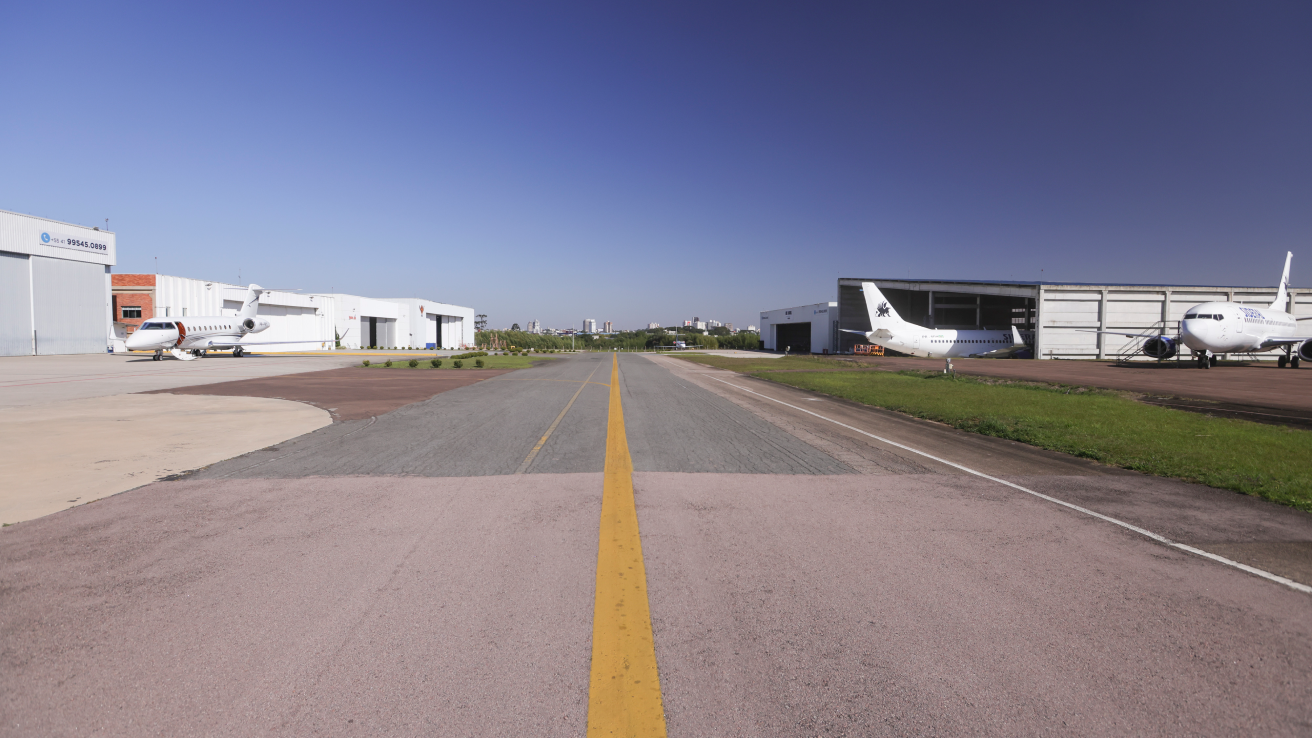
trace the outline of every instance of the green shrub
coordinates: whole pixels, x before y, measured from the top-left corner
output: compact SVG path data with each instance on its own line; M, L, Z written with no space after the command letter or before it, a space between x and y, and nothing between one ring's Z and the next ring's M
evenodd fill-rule
M385 361L384 366L390 368L393 364L392 360L388 359L389 360Z
M413 368L417 367L419 363L417 359L411 359L408 363L409 367Z
M442 364L442 360L435 358L430 361L432 368L439 368Z
M370 366L370 361L367 359L362 362L364 367L366 367Z
M482 358L478 358L475 362L475 368L484 368L485 364L484 360Z
M453 359L466 359L489 355L488 351L475 351L473 352L468 352L450 357Z
M453 367L457 369L463 368L463 361L458 359L453 361Z

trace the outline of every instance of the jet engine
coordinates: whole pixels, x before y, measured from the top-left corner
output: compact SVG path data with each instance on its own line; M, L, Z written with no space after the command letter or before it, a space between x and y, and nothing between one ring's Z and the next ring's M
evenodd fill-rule
M251 318L247 318L242 323L243 327L247 330L253 330L255 326L255 321Z
M1177 349L1177 343L1174 339L1163 336L1147 339L1143 345L1143 350L1144 354L1152 358L1160 360L1169 359L1175 356Z
M1312 340L1307 340L1298 345L1297 354L1301 360L1305 361L1312 362Z

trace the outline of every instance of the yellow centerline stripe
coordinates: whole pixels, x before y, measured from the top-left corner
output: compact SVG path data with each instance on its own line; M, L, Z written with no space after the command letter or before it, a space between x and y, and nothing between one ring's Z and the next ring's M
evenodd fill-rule
M619 384L618 355L613 356L595 598L588 723L588 736L666 736L662 697L655 654L645 574L632 481L632 464L626 437Z
M580 387L552 423L536 445L529 453L514 473L514 475L519 475L524 473L568 412L583 389L590 381L598 366L589 375L588 379L580 383ZM562 381L576 381L574 380L558 380ZM520 382L529 380L516 380Z

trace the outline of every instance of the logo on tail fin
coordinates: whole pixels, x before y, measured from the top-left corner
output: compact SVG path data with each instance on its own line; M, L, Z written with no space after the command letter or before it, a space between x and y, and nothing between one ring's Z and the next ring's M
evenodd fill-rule
M879 304L876 310L877 317L888 317L890 314L890 307L886 301Z

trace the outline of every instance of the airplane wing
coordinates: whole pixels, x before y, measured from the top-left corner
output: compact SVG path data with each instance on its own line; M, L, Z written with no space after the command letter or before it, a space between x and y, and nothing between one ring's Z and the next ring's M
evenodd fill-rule
M1258 349L1265 349L1274 347L1300 343L1305 341L1312 340L1312 336L1304 336L1302 337L1285 337L1267 338L1259 345Z
M235 348L239 346L244 347L259 345L275 345L296 344L319 343L329 343L333 341L319 340L306 340L285 341L260 341L252 342L244 341L230 342L209 341L205 346L196 346L188 348L221 349Z
M1086 332L1102 334L1116 335L1141 338L1159 338L1166 334L1158 333L1152 333L1148 334L1113 331L1094 330L1086 329L1077 329L1077 332Z

